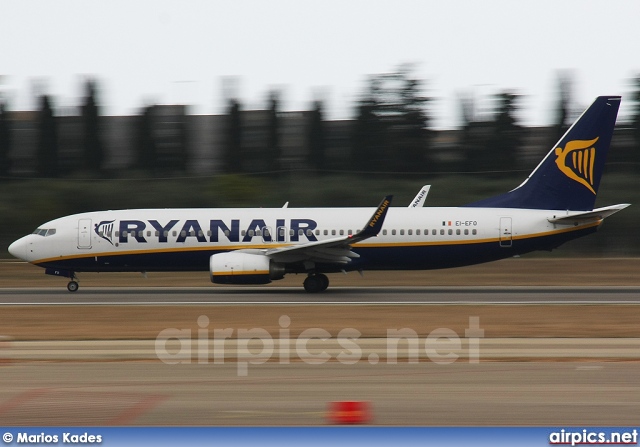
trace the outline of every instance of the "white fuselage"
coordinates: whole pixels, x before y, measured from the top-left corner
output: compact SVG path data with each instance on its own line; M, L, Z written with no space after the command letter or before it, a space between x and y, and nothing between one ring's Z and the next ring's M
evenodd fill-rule
M326 240L360 232L374 208L254 208L250 209L149 209L89 212L56 219L42 225L39 232L21 238L10 247L11 254L43 267L63 268L75 271L107 271L208 270L206 259L213 254L236 250L262 250ZM566 241L595 230L602 220L573 225L554 224L547 220L577 212L545 210L449 207L445 208L427 207L423 208L390 208L379 236L354 244L352 249L361 256L346 265L327 270L382 269L424 269L473 264L502 258L538 249L550 249Z

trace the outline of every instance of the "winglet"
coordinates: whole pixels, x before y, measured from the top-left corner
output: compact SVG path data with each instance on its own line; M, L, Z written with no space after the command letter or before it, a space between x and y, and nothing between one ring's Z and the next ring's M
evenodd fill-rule
M412 201L409 206L409 208L419 208L424 206L425 201L430 189L431 185L424 185Z
M353 236L351 239L360 240L376 236L380 231L382 227L389 207L390 207L393 195L389 195L383 199L365 226L363 230Z

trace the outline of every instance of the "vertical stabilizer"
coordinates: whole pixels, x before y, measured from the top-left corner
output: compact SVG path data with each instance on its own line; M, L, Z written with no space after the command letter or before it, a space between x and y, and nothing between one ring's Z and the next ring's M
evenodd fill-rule
M610 144L621 99L619 96L601 96L586 110L550 151L543 160L521 185L508 193L466 205L470 207L483 207L570 210L584 211L593 209Z

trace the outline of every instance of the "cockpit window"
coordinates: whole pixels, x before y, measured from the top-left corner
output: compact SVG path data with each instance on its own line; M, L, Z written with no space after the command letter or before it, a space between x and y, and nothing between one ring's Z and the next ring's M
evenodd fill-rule
M46 229L38 228L31 234L36 234L40 236L50 236L56 234L56 229Z

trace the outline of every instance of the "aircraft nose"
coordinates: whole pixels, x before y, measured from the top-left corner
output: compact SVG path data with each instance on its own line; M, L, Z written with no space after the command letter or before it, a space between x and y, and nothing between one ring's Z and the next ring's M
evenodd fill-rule
M26 259L27 243L24 237L17 240L11 244L8 248L9 253L15 257L25 261Z

